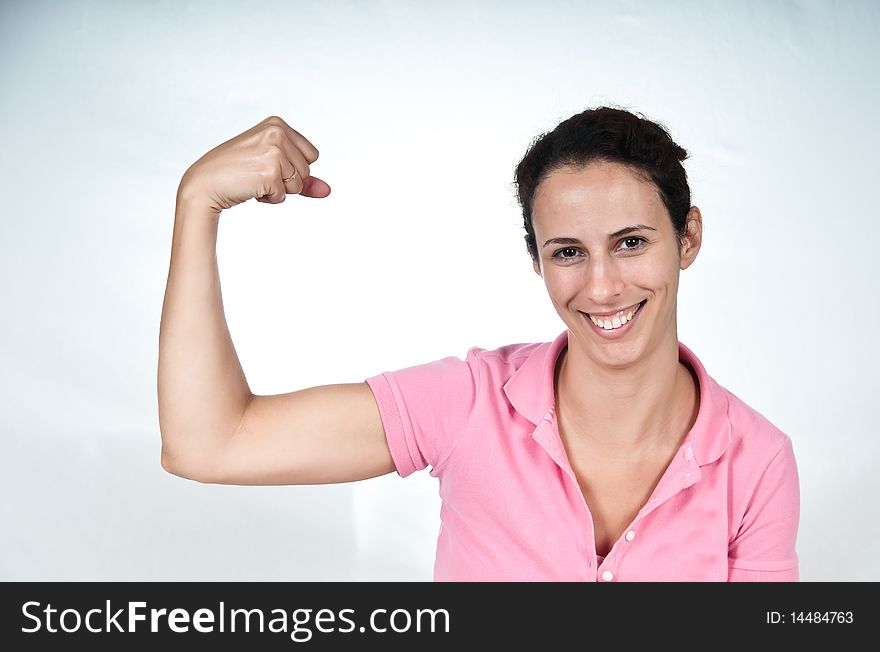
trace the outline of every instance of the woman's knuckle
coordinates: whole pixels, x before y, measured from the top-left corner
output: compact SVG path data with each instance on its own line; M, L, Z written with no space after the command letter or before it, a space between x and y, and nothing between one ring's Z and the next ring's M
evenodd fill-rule
M283 128L277 125L268 125L263 131L263 137L265 141L271 144L276 145L280 144L286 136Z

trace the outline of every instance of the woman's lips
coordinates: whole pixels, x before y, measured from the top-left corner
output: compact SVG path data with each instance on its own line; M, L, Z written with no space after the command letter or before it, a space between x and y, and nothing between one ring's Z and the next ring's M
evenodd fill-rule
M625 323L615 328L607 329L596 325L588 314L581 312L585 319L593 330L600 335L608 339L616 339L621 337L627 333L633 326L639 317L642 308L645 304L647 300L643 300L634 311L632 318ZM600 321L613 321L607 317Z

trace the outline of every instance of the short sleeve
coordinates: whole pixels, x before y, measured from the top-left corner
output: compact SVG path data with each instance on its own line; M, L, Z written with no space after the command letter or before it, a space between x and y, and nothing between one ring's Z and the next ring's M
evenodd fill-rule
M743 517L739 531L729 547L729 581L777 581L790 582L799 580L798 561L795 547L799 520L800 500L798 472L791 441L786 435L780 448L768 465L758 482Z
M468 352L465 360L452 356L431 362L394 371L388 371L366 379L376 399L388 444L398 473L402 478L431 464L434 473L448 458L466 432L479 392L480 378L478 353L483 350L473 346Z

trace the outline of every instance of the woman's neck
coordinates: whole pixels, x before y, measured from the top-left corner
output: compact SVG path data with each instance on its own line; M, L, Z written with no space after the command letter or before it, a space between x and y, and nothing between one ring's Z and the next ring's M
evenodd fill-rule
M569 435L577 437L580 443L613 458L630 458L636 451L650 454L652 450L669 448L671 436L678 440L691 428L698 412L698 386L690 371L680 362L677 338L669 341L635 364L626 368L608 368L591 359L570 337L568 349L562 353L556 376L557 418L566 422Z

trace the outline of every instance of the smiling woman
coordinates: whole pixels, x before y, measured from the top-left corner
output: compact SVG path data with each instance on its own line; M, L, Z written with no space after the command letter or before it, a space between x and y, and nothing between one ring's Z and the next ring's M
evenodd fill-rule
M396 471L402 477L430 466L443 502L434 573L435 580L474 581L793 581L799 578L795 547L799 514L798 474L790 438L713 379L677 334L678 274L692 265L701 247L703 225L700 210L691 204L682 150L660 124L622 109L602 107L581 112L535 140L516 169L517 192L524 218L527 250L566 329L551 342L508 345L491 351L472 346L463 360L455 356L373 376L360 383L322 386L276 396L256 396L249 390L226 327L214 252L220 211L251 198L278 204L288 193L323 199L331 193L328 184L310 174L318 149L281 119L274 116L206 154L186 172L179 188L171 264L160 333L159 398L163 466L170 472L205 482L236 484L304 484L353 481Z

